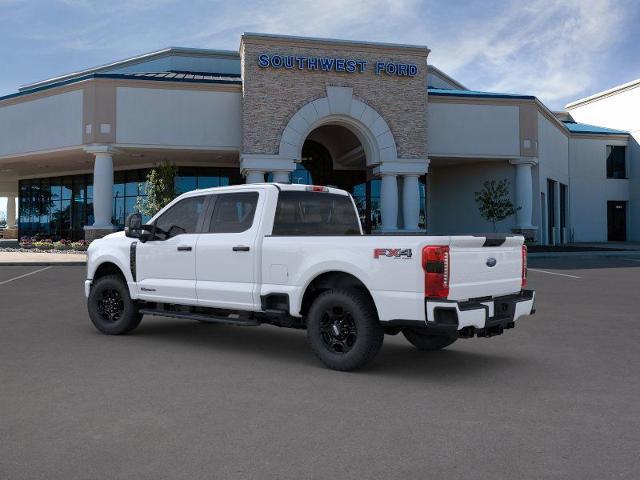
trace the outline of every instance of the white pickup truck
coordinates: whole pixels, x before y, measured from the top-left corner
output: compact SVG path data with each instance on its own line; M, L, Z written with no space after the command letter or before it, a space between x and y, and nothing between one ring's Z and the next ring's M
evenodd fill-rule
M352 370L372 360L381 348L384 335L402 333L410 343L425 351L444 348L460 338L490 337L512 327L520 317L534 313L534 292L526 289L526 251L522 236L504 235L429 236L422 234L363 235L354 201L346 191L327 187L275 184L252 184L194 191L179 196L144 225L139 213L128 216L125 230L92 242L88 250L88 269L85 287L90 318L98 330L106 334L123 334L136 328L143 315L167 316L234 325L271 325L306 329L311 348L325 365L336 370Z

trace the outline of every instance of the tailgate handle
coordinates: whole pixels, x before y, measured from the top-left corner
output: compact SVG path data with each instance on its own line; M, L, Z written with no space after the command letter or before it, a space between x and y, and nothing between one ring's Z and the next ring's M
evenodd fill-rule
M232 247L232 249L234 252L243 251L250 251L250 247L248 246L236 246Z

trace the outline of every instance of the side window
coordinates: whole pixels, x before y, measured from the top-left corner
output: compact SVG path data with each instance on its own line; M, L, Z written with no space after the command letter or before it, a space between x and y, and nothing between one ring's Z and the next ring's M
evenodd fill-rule
M243 192L239 193L219 194L215 196L216 200L209 228L209 233L239 233L250 229L253 223L259 195L257 192Z
M284 191L279 194L272 235L360 235L360 221L350 197L343 195L330 194L321 192Z
M607 178L618 179L623 179L627 177L626 172L626 164L625 160L626 154L626 146L607 146Z
M206 196L197 196L184 199L172 206L166 211L155 221L155 225L163 231L169 233L169 236L174 236L186 233L196 233L198 222L203 211Z

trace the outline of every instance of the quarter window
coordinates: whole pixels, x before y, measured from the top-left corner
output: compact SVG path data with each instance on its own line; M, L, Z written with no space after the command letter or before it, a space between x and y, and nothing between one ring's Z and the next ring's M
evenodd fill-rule
M626 146L607 146L607 178L618 179L622 179L626 178L626 163L625 159L626 155Z
M180 201L171 207L166 211L156 220L155 225L163 231L168 233L172 236L187 233L196 233L199 220L203 210L206 196L202 196L190 197Z
M215 204L209 228L209 233L238 233L243 232L251 228L254 218L259 196L257 192L244 192L240 193L219 194L215 196Z

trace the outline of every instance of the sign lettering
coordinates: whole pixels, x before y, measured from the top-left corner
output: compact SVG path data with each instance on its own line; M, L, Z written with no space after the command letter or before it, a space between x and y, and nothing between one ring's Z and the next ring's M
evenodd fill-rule
M361 59L350 59L330 57L313 57L289 55L271 54L258 54L258 66L264 68L315 71L354 73L364 73L367 69L368 62ZM412 77L418 74L418 68L416 64L376 61L373 70L376 75L398 76L403 77Z

